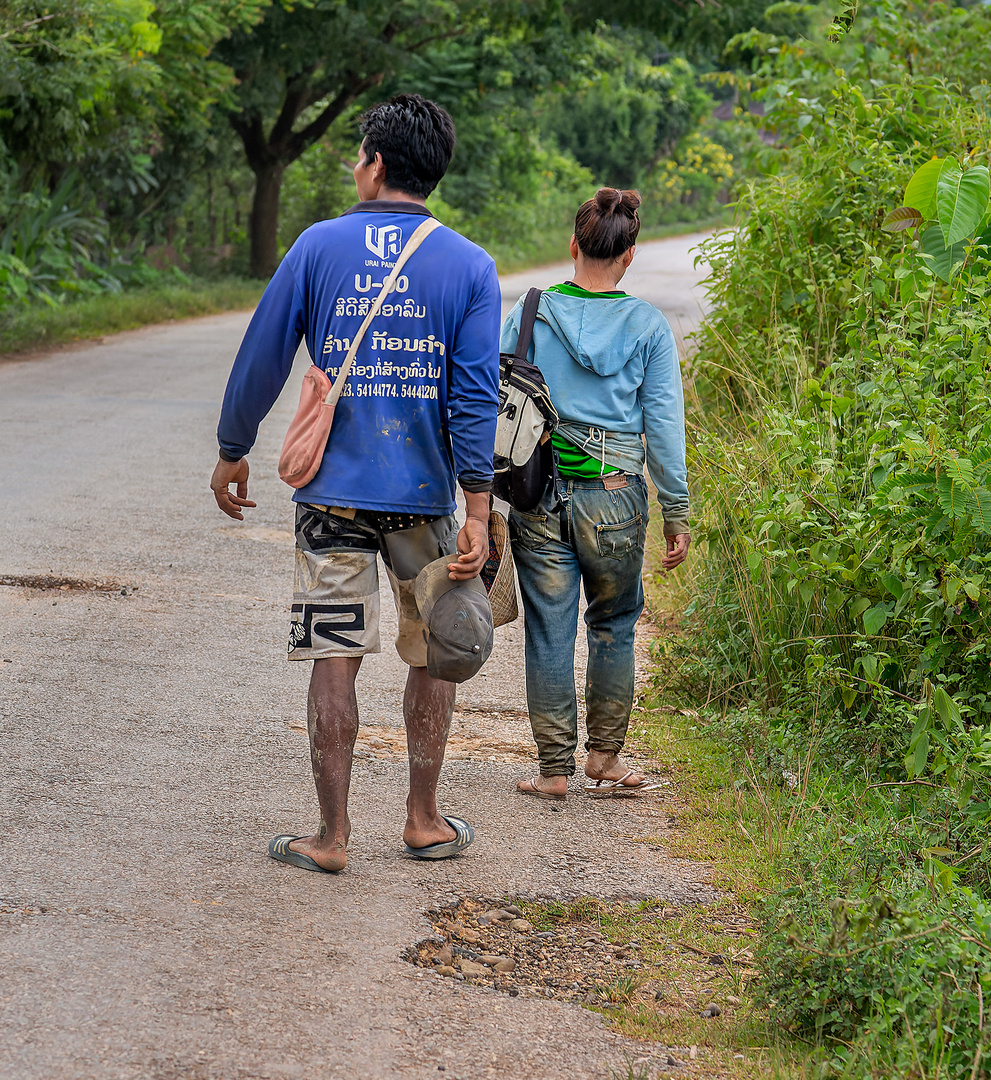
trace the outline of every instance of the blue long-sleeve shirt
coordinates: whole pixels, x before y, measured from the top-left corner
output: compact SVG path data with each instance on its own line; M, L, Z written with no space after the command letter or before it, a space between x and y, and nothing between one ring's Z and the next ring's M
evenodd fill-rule
M455 506L455 476L469 492L489 489L498 398L498 352L501 297L494 262L485 251L446 227L430 234L410 258L382 310L365 333L336 410L323 462L312 483L294 493L293 500L318 504L432 515L452 513ZM361 202L337 219L317 223L302 234L285 257L264 294L244 336L227 385L218 430L219 447L231 458L243 457L253 447L259 425L286 384L299 343L304 336L311 357L333 380L359 327L404 244L429 211L414 202Z

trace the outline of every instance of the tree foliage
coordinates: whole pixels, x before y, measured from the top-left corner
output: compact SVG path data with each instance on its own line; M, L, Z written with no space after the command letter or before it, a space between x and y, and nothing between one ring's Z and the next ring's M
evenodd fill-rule
M623 38L598 36L599 51L594 71L571 94L559 96L545 118L545 130L603 183L622 188L639 188L654 165L663 157L671 154L680 139L694 128L712 105L712 97L698 86L694 72L685 60L673 60L661 66L651 64Z
M451 221L515 259L534 247L533 235L556 234L596 182L642 183L660 193L652 168L669 152L678 163L713 158L680 143L709 105L693 71L681 60L659 63L665 47L650 32L627 33L600 27L581 6L550 0L480 2L455 0L163 0L153 8L149 0L67 0L50 9L39 0L11 0L0 9L0 240L15 248L15 219L88 221L87 262L77 262L80 282L118 282L146 249L159 264L238 267L246 240L252 245L249 263L261 275L273 269L281 250L314 216L339 210L347 198L344 164L357 152L356 115L366 105L400 90L423 92L450 108L458 128L459 147L437 198ZM674 198L666 197L664 213L687 213L711 199L715 172L725 187L726 170L705 168ZM288 218L278 229L280 187L290 168ZM34 295L42 279L25 270L17 288ZM48 200L67 193L72 202L48 207ZM72 290L52 285L46 296L69 295ZM78 179L66 188L58 185L70 172ZM64 242L53 233L53 252Z
M0 140L8 161L13 160L29 186L37 180L56 178L68 165L110 145L118 128L142 113L159 74L151 58L161 45L161 30L149 20L153 6L150 0L77 0L54 9L36 0L12 0L0 10Z
M621 0L609 6L607 16L596 0L576 0L570 7L576 20L591 26L602 20L655 35L661 48L708 67L720 66L727 43L737 35L752 30L795 36L805 30L813 5L789 2L768 5L766 0L743 0L737 3L703 2L684 3L679 0Z
M335 0L314 0L294 6L274 3L255 28L237 31L217 46L214 54L236 73L237 87L228 119L243 144L246 159L257 180L251 219L251 269L260 277L272 273L277 265L278 200L284 169L324 135L332 123L366 91L379 84L432 42L457 33L463 21L471 16L470 6L447 0L365 0L343 4Z

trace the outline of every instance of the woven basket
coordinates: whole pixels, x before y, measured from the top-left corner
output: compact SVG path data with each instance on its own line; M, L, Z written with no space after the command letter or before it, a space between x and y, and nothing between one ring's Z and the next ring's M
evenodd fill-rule
M519 613L516 593L515 578L506 520L499 511L491 510L489 518L489 557L480 575L488 593L493 616L493 624L497 627L517 620Z

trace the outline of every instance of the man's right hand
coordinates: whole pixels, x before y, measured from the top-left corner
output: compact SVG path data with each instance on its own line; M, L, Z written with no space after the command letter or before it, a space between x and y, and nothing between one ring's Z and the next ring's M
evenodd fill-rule
M247 499L247 485L249 470L247 459L243 458L236 462L228 462L221 458L216 465L210 484L218 506L224 513L233 518L243 521L243 515L240 508L254 508L256 503ZM231 494L228 487L232 483L236 484L236 495Z

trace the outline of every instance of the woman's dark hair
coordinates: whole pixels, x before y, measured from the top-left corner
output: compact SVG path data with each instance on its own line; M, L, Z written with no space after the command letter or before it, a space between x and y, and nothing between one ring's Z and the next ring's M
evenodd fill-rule
M372 108L361 117L360 131L364 138L366 161L372 161L376 153L380 153L385 167L387 187L417 197L426 198L434 189L447 170L456 142L455 130L451 116L441 107L417 94L402 94Z
M574 233L579 249L586 258L597 260L614 260L634 246L640 227L640 221L637 211L642 199L636 191L600 188L594 197L582 204L576 215Z

